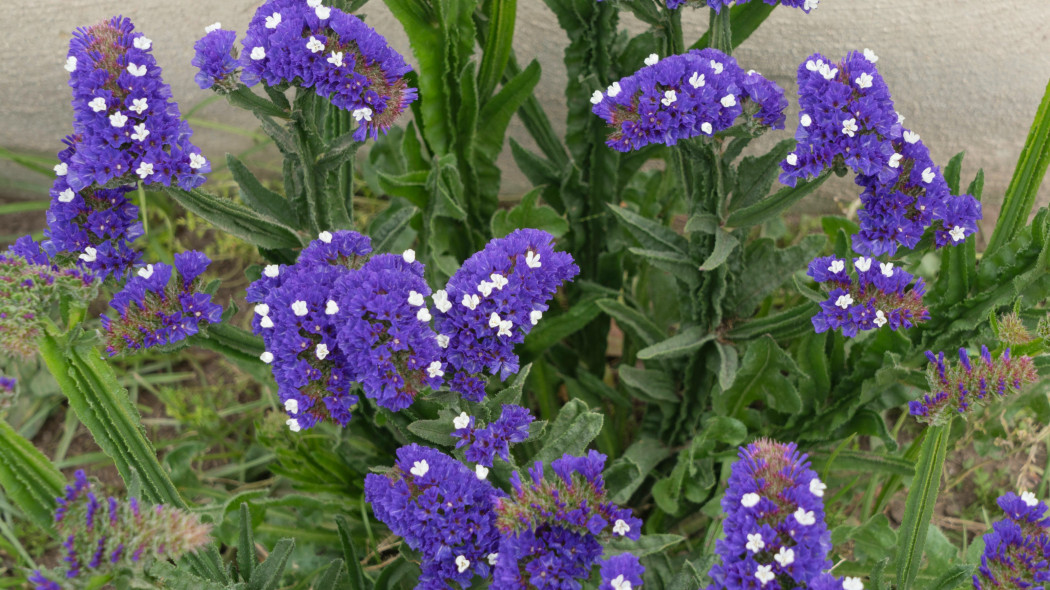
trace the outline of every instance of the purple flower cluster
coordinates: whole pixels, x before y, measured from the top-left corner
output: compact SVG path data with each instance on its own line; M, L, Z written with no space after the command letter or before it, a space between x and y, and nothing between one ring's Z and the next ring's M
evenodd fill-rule
M579 588L578 580L586 579L603 551L601 540L621 535L636 541L640 536L642 522L628 509L621 508L607 499L602 472L607 457L593 450L581 457L566 455L550 464L556 478L546 480L542 463L536 462L529 471L531 481L526 485L516 471L511 477L514 494L497 500L498 526L501 532L498 555L493 576L495 587L510 589L543 588Z
M17 378L0 375L0 415L2 415L2 411L9 408L15 396L17 383Z
M846 261L832 256L815 258L809 265L807 275L819 283L823 283L830 297L820 304L821 310L811 319L817 333L839 329L845 337L855 337L860 331L878 329L888 324L894 330L909 328L928 319L929 314L922 300L925 290L925 281L921 278L917 278L890 262L879 262L869 257L861 256L853 260L853 267L857 276L856 281L847 270Z
M242 60L238 59L235 46L236 36L235 31L216 28L208 31L205 36L198 40L194 45L195 55L190 64L198 68L195 80L201 89L207 89L216 86L220 89L227 92L234 90L238 83L236 78L237 70L242 64Z
M986 346L981 346L980 360L971 360L965 348L959 349L959 362L955 364L946 363L944 352L935 355L930 351L925 352L930 364L927 370L927 378L930 390L922 399L909 401L909 412L921 421L931 424L944 423L955 415L964 413L972 406L982 403L993 393L1000 398L1038 379L1032 358L1025 356L1012 358L1008 348L998 359L994 359Z
M797 148L782 163L781 181L793 187L799 179L818 175L840 161L855 171L857 184L863 188L861 196L860 231L853 239L854 249L859 253L870 255L894 254L900 246L914 248L927 228L934 227L936 247L958 244L977 231L977 222L981 217L981 203L969 195L952 196L940 169L932 160L928 149L917 134L903 126L903 117L896 112L888 87L875 66L876 56L868 49L863 52L850 52L842 62L835 64L819 53L811 56L798 68L800 123L796 132Z
M35 570L29 579L37 590L58 590L66 586L59 583L106 573L120 567L141 567L152 558L176 559L185 554L193 552L209 542L210 525L201 523L197 516L188 512L160 505L153 507L142 506L134 497L125 502L96 495L83 471L77 470L73 485L66 485L66 495L56 499L58 506L54 512L55 526L63 542L62 565L50 571Z
M313 88L318 95L330 99L335 106L351 111L359 125L353 137L359 141L385 133L396 119L417 97L416 89L408 86L404 76L411 71L404 58L389 46L385 38L354 15L322 5L320 0L269 0L258 9L242 42L244 48L242 81L251 86L261 80L271 87L288 82L306 88Z
M643 584L642 575L645 569L635 555L628 553L624 553L601 561L600 566L601 584L597 590L632 590L638 588Z
M535 419L528 410L522 406L506 404L502 408L500 418L482 429L475 426L475 418L463 412L454 421L455 430L451 435L458 440L456 448L468 446L465 455L467 461L491 467L497 455L505 461L510 461L509 444L523 442L529 438L529 426Z
M199 332L203 325L220 322L223 307L212 302L211 295L201 290L200 276L211 262L202 252L193 251L175 254L174 269L180 277L171 284L173 267L164 263L147 264L139 269L136 275L129 278L123 287L110 301L110 306L118 313L118 317L102 316L102 325L106 332L107 352L112 355L178 342Z
M985 549L981 559L981 565L973 578L974 587L978 590L988 590L993 588L999 590L1033 590L1046 587L1050 579L1050 518L1046 517L1047 505L1037 499L1032 492L1024 492L1019 496L1012 491L998 498L998 504L1007 517L994 523L992 531L984 535Z
M474 576L488 577L499 542L499 530L496 525L495 501L504 494L459 462L436 450L414 444L398 449L395 467L387 474L367 474L365 480L365 496L376 516L396 534L404 538L408 546L423 553L422 572L417 590L436 590L450 588L453 581L466 588Z
M503 379L519 370L519 361L513 350L514 344L521 343L548 308L547 303L563 281L572 280L579 272L570 255L553 249L553 237L546 232L534 229L518 229L505 237L492 240L480 251L471 256L451 278L445 289L435 292L433 298L437 311L435 324L439 343L445 350L446 370L456 371L450 382L450 388L470 401L479 401L485 396L483 371Z
M712 580L707 590L738 590L768 587L772 590L779 588L806 587L832 565L827 556L831 548L830 535L824 520L823 495L827 487L811 468L806 455L798 453L795 443L785 444L762 439L740 449L739 460L732 465L727 490L721 502L726 517L723 527L725 537L716 542L716 551L722 562L714 565L709 574Z
M642 69L612 84L605 92L595 91L591 99L593 113L604 119L612 129L606 145L623 152L639 149L650 144L674 145L680 140L700 136L711 136L730 127L743 114L755 118L760 124L783 129L787 104L783 90L773 82L754 72L744 72L732 57L713 49L703 49L661 59L655 54L650 55Z

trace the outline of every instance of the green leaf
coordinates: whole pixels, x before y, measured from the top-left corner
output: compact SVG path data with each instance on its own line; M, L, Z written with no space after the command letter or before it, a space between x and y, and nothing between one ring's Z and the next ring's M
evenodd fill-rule
M678 279L691 284L697 280L698 272L698 267L688 256L674 251L654 250L632 247L627 251L644 258L653 265L670 273Z
M276 117L286 119L290 118L290 113L272 102L256 94L248 87L242 85L237 89L226 95L228 101L233 105L243 109L249 110L256 114L271 117Z
M674 383L671 376L662 371L636 368L624 365L618 367L618 374L621 382L640 395L642 399L650 402L678 404L681 398L675 393Z
M432 444L443 446L453 446L457 440L452 438L451 434L455 429L451 421L446 419L437 419L433 420L418 420L411 423L407 427L410 432Z
M628 209L609 203L608 208L613 212L620 222L638 241L646 250L665 251L678 254L687 260L688 246L687 240L669 228L654 221L648 219Z
M607 488L610 492L610 499L616 504L626 504L660 462L671 455L672 451L666 448L657 440L650 438L640 438L632 443L621 456L612 461L604 472Z
M532 367L531 362L521 367L510 384L494 396L491 396L489 401L485 404L494 414L500 411L503 405L509 404L516 405L520 404L524 386Z
M250 209L227 199L223 199L196 189L187 191L174 187L165 187L166 193L187 210L200 216L217 228L256 246L270 249L293 248L301 247L302 243L296 233L289 227L276 221L261 216Z
M239 509L240 521L240 530L236 558L239 574L242 580L248 581L252 576L256 563L256 552L253 534L252 521L249 508L247 502L242 502Z
M601 430L603 422L603 414L596 412L590 411L585 403L578 399L572 399L560 409L555 421L551 425L545 438L545 443L542 449L530 460L540 461L545 464L566 454L582 455L588 446L597 436Z
M735 185L730 203L730 210L737 210L751 206L766 197L774 181L781 172L780 164L797 143L795 139L787 139L779 142L767 153L758 157L748 156L743 158L738 167Z
M744 251L743 266L747 269L747 273L740 273L736 279L732 307L735 316L748 317L763 300L808 264L822 249L826 243L825 238L819 234L805 236L799 244L786 248L777 248L772 238L761 238L748 243ZM763 280L753 280L760 276Z
M373 253L386 253L393 252L393 248L399 241L403 233L409 229L411 220L419 210L414 207L405 203L404 206L398 207L391 206L378 214L372 220L368 234L371 238Z
M714 248L708 257L699 268L700 271L712 271L724 264L730 255L736 248L739 244L737 238L727 231L719 227L716 232Z
M795 187L784 187L769 197L747 207L732 212L726 220L725 229L748 227L761 224L777 217L785 210L812 192L827 180L831 172L826 172L813 179L799 181Z
M63 495L65 478L49 459L0 418L0 481L5 497L13 502L29 520L44 530L54 534L54 522L53 513L57 505L55 499Z
M313 590L339 590L345 583L345 569L343 559L334 559L329 564L313 586Z
M613 318L622 330L643 345L650 346L658 342L664 338L665 334L655 323L642 313L616 300L607 298L597 300L596 305L604 312Z
M494 214L490 224L493 237L502 237L519 228L533 228L543 230L558 238L569 230L569 223L551 207L537 205L538 197L542 189L534 189L523 196L521 202L510 210L501 209Z
M910 477L915 474L915 466L913 462L900 458L871 451L863 451L841 450L835 456L831 466L836 472L843 471L855 471L867 473L883 473ZM816 452L811 454L814 464L832 458L827 453Z
M265 348L261 338L226 322L208 326L206 330L192 336L188 339L193 345L220 353L226 359L253 377L260 383L268 387L274 384L271 368L259 359Z
M512 44L515 25L517 0L505 0L501 1L489 1L484 4L482 12L488 19L488 29L486 33L478 76L479 95L483 101L487 100L501 79L512 52Z
M477 136L474 144L472 157L478 173L479 191L482 195L493 200L497 197L501 173L496 161L503 147L507 128L513 115L530 96L540 77L540 65L534 60L527 68L506 82L499 92L484 104L478 116L477 125Z
M278 541L273 550L264 562L255 569L247 584L246 590L273 590L279 587L282 575L287 565L288 560L295 543L294 539L285 538Z
M921 449L915 475L907 497L903 519L898 533L897 562L897 589L902 590L909 590L919 570L929 527L939 490L945 456L949 445L950 424L946 425L928 427Z
M638 351L638 358L644 360L666 358L673 358L687 355L697 350L707 342L712 340L715 336L702 326L693 326L672 337Z
M956 564L946 570L931 583L923 586L928 590L953 590L961 586L965 585L969 586L973 578L976 565L972 564Z
M1047 168L1050 163L1050 82L1048 82L1043 98L1039 106L1025 144L1022 149L1010 183L1006 191L997 223L985 252L985 257L994 254L1022 231L1028 219Z
M607 543L605 549L610 556L625 553L630 553L640 558L661 553L685 541L685 537L674 534L644 534L637 540L631 540L624 537L617 537Z
M582 329L599 315L601 310L597 306L595 296L577 302L565 312L553 317L544 317L540 322L526 337L524 344L518 347L525 357L534 358L562 340Z
M763 400L772 409L785 414L792 414L801 410L802 404L792 376L799 374L799 370L793 359L782 350L771 337L766 336L759 339L749 345L740 364L740 368L734 381L733 386L716 397L714 405L717 412L722 415L739 418L744 410L754 401ZM783 376L781 372L786 372L789 376Z
M285 198L263 186L258 180L235 155L227 153L226 158L227 164L233 176L239 187L242 200L251 208L261 212L274 220L287 219L290 204Z
M366 590L365 579L356 550L348 523L344 515L339 515L335 517L343 553L343 560L346 565L351 590Z
M803 305L794 305L780 312L761 318L751 320L733 327L726 335L732 340L749 340L763 336L768 335L777 340L785 340L798 337L813 331L811 319L820 310L816 302Z

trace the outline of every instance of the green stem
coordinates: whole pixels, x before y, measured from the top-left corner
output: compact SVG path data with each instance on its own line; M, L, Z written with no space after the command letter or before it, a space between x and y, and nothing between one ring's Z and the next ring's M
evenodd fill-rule
M940 487L944 463L949 443L951 422L944 425L929 427L927 435L922 445L914 479L909 490L902 522L898 531L897 564L897 590L910 590L920 567L930 523Z
M712 9L710 15L709 23L710 39L710 47L718 50L728 55L732 55L732 39L730 15L730 8L724 7L718 14Z
M681 19L682 9L677 9L673 10L669 9L665 9L666 20L668 29L668 55L676 55L686 52L686 47L684 41Z
M296 118L292 123L291 127L302 169L306 192L307 215L313 235L317 234L323 229L327 229L327 224L319 206L321 196L314 167L315 157L305 130L306 121L301 118Z

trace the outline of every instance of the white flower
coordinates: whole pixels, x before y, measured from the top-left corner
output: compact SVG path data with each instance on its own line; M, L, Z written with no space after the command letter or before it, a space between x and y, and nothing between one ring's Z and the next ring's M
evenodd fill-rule
M856 269L861 272L867 272L870 268L873 260L869 257L865 257L861 256L854 261Z
M793 549L781 546L780 550L774 556L775 561L779 563L781 567L785 567L793 563L795 559L795 554Z
M904 122L905 118L903 115L898 112L897 111L898 124L902 124Z
M699 88L705 86L705 75L701 74L695 71L689 79L690 85L694 88Z
M650 66L654 65L659 62L660 59L658 54L652 53L647 57L645 58L644 63L646 66Z
M141 77L146 75L147 71L147 65L141 65L137 66L133 63L129 63L127 67L127 71L132 75L136 77Z
M409 305L418 307L424 305L425 301L423 295L417 291L411 290L408 297L407 301Z
M740 502L743 507L748 508L753 507L758 504L760 500L760 496L756 493L745 493L741 498Z
M284 407L286 411L292 414L297 414L299 409L297 400L293 398L289 398L284 403Z
M795 153L791 153L787 155L786 160L787 164L791 166L796 166L798 161L798 157Z
M537 253L531 250L530 249L527 253L525 258L526 264L530 268L537 268L541 267L540 254Z
M422 460L413 462L413 466L409 472L417 477L421 477L425 475L429 470L429 466L426 460Z
M475 294L464 294L461 304L465 307L472 310L476 309L480 302L480 298Z
M810 115L803 113L800 117L800 122L803 127L809 127L812 123L812 119Z
M1032 507L1036 506L1039 502L1034 493L1027 491L1022 491L1020 498L1027 506Z
M899 153L894 153L890 158L888 163L889 167L894 168L899 168L901 160L903 159L903 155Z
M141 162L136 172L140 177L141 179L145 179L150 176L154 173L154 168L152 163Z
M271 264L264 267L263 274L269 278L276 278L279 274L279 266L275 264Z
M618 95L622 90L621 86L619 82L615 82L607 88L607 93L609 97L614 97Z
M301 300L297 300L292 303L291 308L295 315L301 317L307 315L308 311L308 306L306 302Z
M354 119L359 122L363 120L370 122L372 120L372 116L373 112L371 108L367 107L363 107L355 110L351 113Z
M272 363L274 359L274 355L268 351L264 351L259 357L261 361L267 364Z
M110 125L117 128L122 128L129 118L119 111L117 112L109 116Z
M332 64L336 67L341 67L343 64L343 52L332 52L326 61Z
M502 320L496 312L492 312L489 318L488 324L490 328L497 328Z
M275 12L270 16L266 17L265 22L265 27L268 29L276 29L278 25L282 22L282 18L280 12Z
M145 123L143 123L134 126L133 129L134 133L131 134L131 139L139 141L143 141L149 136L150 132L146 127Z
M497 336L503 336L510 337L512 334L511 330L513 327L513 322L509 320L505 320L500 322L498 329Z
M443 349L447 348L449 344L450 338L449 336L443 334L439 334L435 337L439 347Z
M417 312L416 316L418 321L427 322L431 321L432 317L429 311L426 307L421 307Z
M301 429L300 425L297 419L291 418L286 420L286 424L292 432L299 432Z
M863 51L864 58L871 63L876 63L879 59L877 55L871 50L866 47Z
M107 107L105 99L101 97L97 97L89 101L88 105L94 112L98 112L105 111Z
M676 93L673 89L665 91L664 98L661 99L661 103L665 106L669 106L677 101Z
M57 176L65 176L68 172L68 167L66 163L62 162L54 166L53 169Z
M255 46L252 50L250 54L250 58L256 61L261 60L266 58L266 52L264 47L260 46Z
M428 376L432 378L444 376L444 372L442 369L442 365L441 361L436 360L431 362L427 369Z
M491 553L487 556L487 560L490 566L495 566L497 562L498 558L498 553Z
M319 360L323 360L327 357L330 352L326 344L322 343L317 345L315 350L316 356Z
M75 197L75 193L71 189L67 188L60 193L58 197L59 202L68 203L72 201Z
M894 265L891 261L887 263L880 263L880 271L882 275L888 278L893 276L893 269Z
M592 95L590 99L591 104L595 105L600 104L604 97L603 93L599 90L595 90Z
M339 307L336 301L332 300L328 300L326 303L325 314L328 315L336 315L339 311Z
M493 285L495 289L500 290L509 283L508 279L501 275L497 273L490 274L490 280Z
M773 580L776 576L772 572L772 565L759 565L755 574L755 576L760 582L762 586Z
M848 309L850 305L852 305L854 301L850 294L845 294L839 296L836 301L835 305L843 309Z
M460 555L456 557L455 562L458 572L461 573L465 572L470 566L470 562L464 555Z
M311 8L316 8L320 6L321 6L322 0L307 0L307 5Z
M818 72L827 80L831 80L836 76L838 72L838 68L831 68L829 64L824 64L820 66Z
M859 577L845 577L842 584L843 590L863 590L864 586L862 582Z
M451 309L452 305L445 290L441 289L433 293L432 298L436 308L442 313L446 313Z
M630 532L631 528L625 520L621 519L617 519L614 523L612 530L613 534L623 536Z
M327 231L321 231L318 235L319 240L325 243L331 243L333 239L333 235Z
M453 419L453 424L456 430L464 429L468 427L470 422L469 423L470 416L465 412L461 412L460 415Z
M837 259L833 259L831 263L828 268L828 271L832 273L837 273L842 272L845 268L845 261Z
M205 33L209 33L219 29L221 28L221 22L216 22L212 24L205 27Z
M488 297L491 293L494 287L494 283L487 281L482 281L477 288L483 297Z
M634 590L630 581L625 579L623 574L619 574L609 582L613 590Z
M531 325L536 325L540 319L542 319L543 312L539 310L532 310L529 317Z
M409 249L403 252L402 256L404 261L410 264L414 262L416 258L415 250Z
M965 239L965 230L960 226L954 226L949 232L950 236L954 242L959 242Z
M882 310L876 310L876 316L872 322L879 328L883 327L888 321L885 314Z
M726 108L730 108L736 105L737 103L735 95L731 94L728 94L720 99L720 103Z
M850 137L854 137L855 134L859 129L855 118L850 118L843 121L842 133Z
M207 162L207 161L201 154L197 153L191 153L189 156L189 165L191 169L199 169L203 167Z
M270 310L269 306L265 303L260 303L254 306L254 312L261 316L267 316Z
M909 130L903 131L903 138L907 143L914 144L918 142L920 138L920 135Z
M745 546L747 550L753 553L756 553L762 550L765 546L765 544L761 533L755 533L753 534L747 534L747 542Z
M147 98L137 98L133 100L133 105L128 108L138 114L142 114L148 107Z
M320 6L315 9L315 13L318 19L325 20L329 18L331 14L331 7Z
M823 497L824 493L828 486L822 482L819 478L814 477L809 483L809 489L810 493L818 497Z
M712 60L711 59L710 65L716 75L723 73L724 66L722 63Z
M814 72L818 71L821 65L823 65L823 61L818 59L815 63L813 60L808 60L805 65L806 69L810 71Z
M67 59L64 65L64 69L68 72L72 73L76 70L77 62L77 58L72 56L66 58Z
M805 0L803 7L803 10L807 12L814 10L819 6L819 0Z
M873 76L865 72L866 73L861 73L859 77L854 80L859 89L865 89L870 88L873 84Z
M934 180L935 176L934 172L933 172L931 167L926 167L922 173L922 179L924 183L929 184Z
M807 511L803 508L799 507L794 514L795 519L801 526L810 526L816 523L816 519L813 511Z
M710 135L713 133L713 128L711 123L709 122L703 122L701 125L701 129L703 133Z
M476 476L479 480L485 480L489 473L489 469L481 464L477 464L475 468L475 472Z
M273 323L272 319L267 316L263 316L260 321L260 326L267 329L274 327L274 323Z
M313 53L318 53L323 51L325 47L324 43L323 43L311 35L305 47Z

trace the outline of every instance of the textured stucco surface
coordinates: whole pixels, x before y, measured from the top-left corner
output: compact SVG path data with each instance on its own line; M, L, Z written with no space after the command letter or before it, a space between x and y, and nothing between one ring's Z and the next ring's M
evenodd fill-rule
M991 3L983 0L925 0L918 2L879 0L824 0L812 15L781 7L735 54L744 69L755 69L784 86L793 99L796 65L816 50L836 59L851 49L872 48L880 57L879 68L890 85L899 111L932 149L935 160L944 165L955 152L967 150L964 178L971 178L978 166L986 169L986 201L992 214L1005 187L1050 73L1050 1L1024 0ZM193 84L192 45L207 24L217 21L242 32L259 0L182 1L130 0L0 0L0 19L5 29L0 38L0 146L53 154L71 124L66 72L62 68L71 30L119 13L128 16L154 41L154 53L183 111L211 95ZM564 128L565 105L562 51L566 40L553 15L540 0L522 0L515 48L520 62L538 58L545 72L537 93L557 126ZM194 139L212 158L248 147L251 140L228 132L198 127ZM394 45L408 54L407 37L379 0L373 0L364 9L368 22L389 37ZM222 103L214 103L196 114L206 120L252 128L252 118ZM697 38L706 28L706 12L687 9L684 20L687 40ZM509 158L505 158L505 193L519 192L527 186ZM857 191L844 178L823 192L823 198L855 199ZM791 136L798 109L793 105L788 130L771 134L770 141ZM511 131L520 138L524 130L515 122ZM637 27L632 18L624 16L624 26ZM0 167L0 174L11 173L10 167Z

